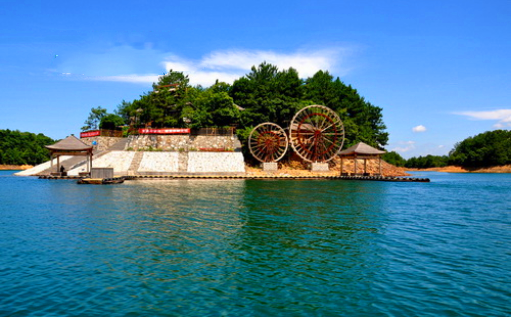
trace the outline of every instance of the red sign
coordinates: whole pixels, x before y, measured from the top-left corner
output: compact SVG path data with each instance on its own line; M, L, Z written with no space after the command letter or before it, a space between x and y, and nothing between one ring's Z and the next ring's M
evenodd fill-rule
M96 131L89 131L80 133L80 138L85 138L89 137L100 136L100 131L98 130L94 130Z
M191 129L187 128L166 128L164 129L139 129L139 134L189 134Z

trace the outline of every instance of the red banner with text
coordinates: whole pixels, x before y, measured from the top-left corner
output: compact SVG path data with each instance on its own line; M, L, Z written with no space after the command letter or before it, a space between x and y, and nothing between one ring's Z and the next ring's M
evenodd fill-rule
M189 134L191 129L187 128L164 128L162 129L139 129L139 134Z
M98 130L94 131L89 131L80 133L80 138L85 138L89 137L100 136L100 131Z

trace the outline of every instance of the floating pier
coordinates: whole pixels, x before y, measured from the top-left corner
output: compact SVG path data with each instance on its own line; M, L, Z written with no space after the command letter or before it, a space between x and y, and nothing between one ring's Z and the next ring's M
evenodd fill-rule
M397 182L430 182L430 179L426 178L403 177L375 176L323 176L319 175L303 176L281 175L137 175L135 176L126 176L118 177L128 181L131 180L168 179L244 179L267 180L288 180L292 179L299 180L310 180L314 179L319 180L340 180L363 181L374 181ZM77 176L57 176L46 175L38 177L41 179L45 179L56 180L58 179L67 180L73 179L84 180L84 178Z

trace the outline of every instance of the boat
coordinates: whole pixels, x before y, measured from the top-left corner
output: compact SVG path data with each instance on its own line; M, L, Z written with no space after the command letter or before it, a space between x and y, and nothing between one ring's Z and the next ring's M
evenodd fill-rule
M78 180L76 184L116 184L123 183L125 179L123 178L125 177L115 177L113 178L83 178Z

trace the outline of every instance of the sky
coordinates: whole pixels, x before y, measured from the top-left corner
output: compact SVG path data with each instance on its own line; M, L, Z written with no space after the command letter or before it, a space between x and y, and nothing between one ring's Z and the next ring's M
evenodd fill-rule
M172 69L189 75L191 83L208 87L217 79L231 83L249 72L251 67L266 61L282 69L294 67L304 79L320 70L326 70L357 90L367 101L381 108L390 138L385 150L397 152L405 158L423 155L447 155L457 142L486 131L511 128L511 6L508 0L455 0L383 1L378 0L290 1L133 1L26 1L3 2L0 24L0 128L44 134L54 139L61 139L71 134L78 135L91 109L100 106L113 113L123 100L130 101L151 90L158 77Z

